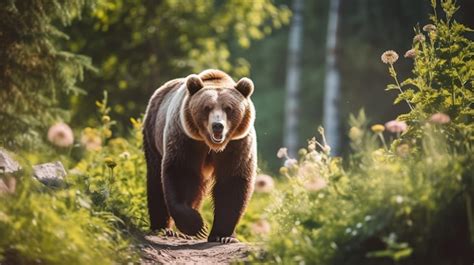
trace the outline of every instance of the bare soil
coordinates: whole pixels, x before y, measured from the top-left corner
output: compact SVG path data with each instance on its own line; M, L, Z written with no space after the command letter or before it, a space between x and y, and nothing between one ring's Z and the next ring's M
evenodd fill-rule
M143 244L141 244L142 256L142 264L226 264L246 261L250 253L258 250L257 246L243 243L233 243L229 244L213 243L201 240L190 240L172 237L152 236L145 236Z

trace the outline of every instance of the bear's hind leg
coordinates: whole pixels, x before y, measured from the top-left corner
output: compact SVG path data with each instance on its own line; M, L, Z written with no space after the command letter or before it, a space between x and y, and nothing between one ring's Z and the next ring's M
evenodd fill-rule
M147 193L148 209L150 220L150 226L151 230L169 229L170 225L170 215L167 208L163 192L163 188L161 176L161 167L162 157L158 154L150 150L145 150L145 154L147 166Z

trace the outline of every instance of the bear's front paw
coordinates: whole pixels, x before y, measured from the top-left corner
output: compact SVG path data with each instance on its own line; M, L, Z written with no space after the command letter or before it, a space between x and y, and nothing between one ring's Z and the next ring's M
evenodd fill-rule
M163 236L168 237L173 237L187 239L192 239L192 237L181 233L180 232L176 232L171 229L167 228L165 228L160 231Z
M215 237L207 239L209 240L207 241L211 242L219 242L223 244L236 243L240 243L238 242L240 241L233 237Z

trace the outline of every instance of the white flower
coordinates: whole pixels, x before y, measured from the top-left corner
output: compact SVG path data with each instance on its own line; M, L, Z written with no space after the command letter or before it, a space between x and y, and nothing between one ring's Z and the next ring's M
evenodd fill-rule
M49 128L47 137L50 142L55 145L59 147L68 147L72 145L74 141L74 138L73 133L70 127L66 124L61 122L62 123L57 123Z
M118 156L121 158L127 160L129 157L130 159L130 153L126 151L125 151Z
M398 195L395 197L395 201L399 204L403 203L404 199L402 196Z
M288 157L287 148L280 148L277 153L277 157L279 158L283 158Z
M295 159L288 158L290 159L285 160L284 165L285 167L289 168L297 164L299 162Z

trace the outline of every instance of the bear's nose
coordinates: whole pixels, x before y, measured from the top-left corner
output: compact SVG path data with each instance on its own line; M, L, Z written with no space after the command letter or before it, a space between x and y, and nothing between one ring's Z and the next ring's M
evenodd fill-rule
M223 123L219 122L213 122L212 124L212 128L213 132L220 133L223 131L224 127Z

